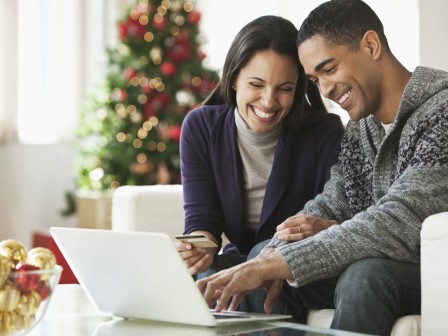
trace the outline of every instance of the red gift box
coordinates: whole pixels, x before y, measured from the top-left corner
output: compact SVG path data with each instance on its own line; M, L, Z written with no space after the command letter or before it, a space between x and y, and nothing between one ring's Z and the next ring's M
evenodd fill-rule
M33 247L43 247L47 248L52 251L56 258L57 264L63 267L63 269L59 283L62 284L75 284L79 282L76 277L73 273L67 262L62 254L48 230L40 230L33 233L32 241Z

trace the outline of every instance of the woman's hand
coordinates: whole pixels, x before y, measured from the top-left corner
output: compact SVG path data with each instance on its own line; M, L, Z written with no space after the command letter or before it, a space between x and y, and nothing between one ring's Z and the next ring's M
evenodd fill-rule
M183 260L187 267L190 274L192 275L204 272L213 264L214 256L218 251L218 248L205 248L196 246L196 247L189 243L174 242L175 246L177 250L180 254ZM206 234L207 237L212 240L216 243L216 239L209 234ZM205 234L201 231L196 232L192 232L191 234Z
M280 240L294 241L298 241L314 235L321 231L326 229L331 226L339 223L334 220L327 220L322 218L301 214L287 218L283 223L281 223L277 228L274 237Z

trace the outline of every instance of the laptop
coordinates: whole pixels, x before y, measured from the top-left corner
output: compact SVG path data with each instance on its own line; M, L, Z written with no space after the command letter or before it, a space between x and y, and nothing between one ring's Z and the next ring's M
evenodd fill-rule
M225 312L217 313L210 309L171 240L167 234L151 232L118 231L78 228L54 227L49 229L56 243L87 295L98 310L106 314L125 318L187 324L213 327L222 324L267 320L278 320L290 318L289 315L236 312Z

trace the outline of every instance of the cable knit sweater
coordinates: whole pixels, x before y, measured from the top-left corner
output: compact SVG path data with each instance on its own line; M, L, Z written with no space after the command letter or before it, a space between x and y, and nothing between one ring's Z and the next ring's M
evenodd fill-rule
M420 233L423 220L432 214L448 210L448 73L425 67L417 67L404 91L395 121L386 135L381 123L374 117L370 116L359 121L350 121L346 129L338 162L332 169L332 174L322 193L307 203L301 212L328 219L334 219L341 223L299 242L286 242L273 239L266 247L276 247L287 263L294 276L295 285L301 286L312 281L340 275L348 265L359 259L371 257L383 257L405 262L420 263Z

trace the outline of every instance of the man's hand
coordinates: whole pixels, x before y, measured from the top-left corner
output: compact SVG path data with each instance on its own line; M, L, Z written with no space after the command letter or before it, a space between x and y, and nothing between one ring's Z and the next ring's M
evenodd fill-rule
M274 237L280 240L294 241L298 241L314 235L321 231L326 229L332 225L339 224L336 220L328 220L308 215L300 214L288 218L282 223L277 227Z
M265 253L253 259L228 269L224 270L206 278L197 281L196 284L203 294L205 299L209 306L216 302L215 311L228 310L236 310L244 296L251 291L262 288L268 291L267 298L264 307L266 313L270 313L271 310L282 290L282 280L287 279L292 279L292 275L281 255L274 250L270 253Z

